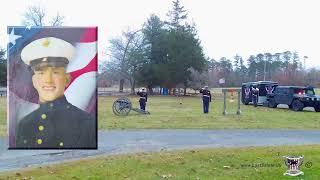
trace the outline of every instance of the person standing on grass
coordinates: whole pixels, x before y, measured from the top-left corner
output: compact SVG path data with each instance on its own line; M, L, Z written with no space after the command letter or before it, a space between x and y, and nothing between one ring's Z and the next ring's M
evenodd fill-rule
M252 98L254 106L255 107L257 107L258 100L259 90L257 86L253 86L252 91Z
M209 89L208 86L206 86L200 90L200 93L202 93L203 106L203 110L206 115L209 111L209 104L211 101L211 94Z
M137 92L138 93L136 94L140 96L139 101L140 105L140 109L145 111L146 109L147 95L146 88L142 88Z

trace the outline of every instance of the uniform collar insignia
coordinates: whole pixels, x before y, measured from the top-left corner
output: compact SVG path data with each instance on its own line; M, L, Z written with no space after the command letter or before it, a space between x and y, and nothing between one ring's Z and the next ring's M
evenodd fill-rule
M68 102L65 96L63 96L53 101L44 103L40 103L40 109L44 109L55 108L53 109L62 108L60 107L64 108Z

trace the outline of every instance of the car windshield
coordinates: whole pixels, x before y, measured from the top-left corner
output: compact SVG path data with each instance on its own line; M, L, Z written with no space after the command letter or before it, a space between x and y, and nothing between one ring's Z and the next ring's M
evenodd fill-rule
M302 89L298 88L300 89L294 89L294 94L298 94L301 95L305 94L310 95L314 95L315 94L313 90L311 89Z
M306 89L305 92L305 94L311 95L315 95L315 92L311 89Z

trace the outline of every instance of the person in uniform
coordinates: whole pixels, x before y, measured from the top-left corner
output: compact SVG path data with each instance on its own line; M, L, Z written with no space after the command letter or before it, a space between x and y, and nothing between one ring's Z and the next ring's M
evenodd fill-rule
M26 64L30 66L33 72L32 78L32 82L39 95L39 101L40 107L23 118L19 121L16 136L16 148L87 148L96 149L97 145L96 118L92 116L88 113L69 103L64 95L64 91L71 79L70 74L66 73L66 67L75 52L73 45L61 39L50 37L36 40L30 43L21 50L21 58Z
M208 86L206 86L200 90L200 93L202 93L203 107L203 109L204 113L208 113L209 109L209 104L211 101L211 94L209 88L208 90Z
M259 90L257 86L253 86L252 89L252 98L254 106L255 107L257 107L258 100Z
M137 92L137 96L138 95L140 96L139 101L140 105L140 109L145 111L146 109L147 95L148 97L146 90L146 88L142 88Z

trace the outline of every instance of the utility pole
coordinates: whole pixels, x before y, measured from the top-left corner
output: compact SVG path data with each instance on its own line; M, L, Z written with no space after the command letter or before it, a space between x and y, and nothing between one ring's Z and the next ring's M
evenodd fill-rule
M302 57L304 58L304 71L306 71L306 59L309 57L307 56Z
M266 65L267 57L265 55L264 60L265 58L264 69L264 80L265 82L266 70Z

